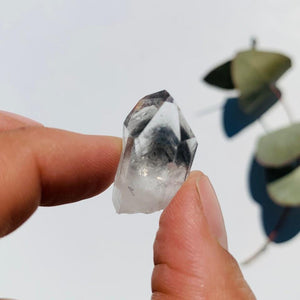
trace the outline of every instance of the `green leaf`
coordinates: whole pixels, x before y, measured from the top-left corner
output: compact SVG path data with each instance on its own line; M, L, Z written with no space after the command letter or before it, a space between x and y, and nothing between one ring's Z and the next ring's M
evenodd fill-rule
M293 171L287 175L267 185L267 190L270 197L274 202L282 206L292 206L290 207L300 206L300 166Z
M241 91L241 97L247 97L261 89L265 86L275 83L291 66L291 61L288 57L278 53L266 52L258 51L254 50L251 50L238 53L232 63L232 77L235 87Z
M258 110L263 110L264 107L268 107L270 103L275 103L281 96L281 92L274 85L272 89L271 89L269 85L267 85L249 95L241 95L239 98L239 104L240 108L243 112L247 114L251 114L257 111Z
M270 133L260 138L257 145L256 157L259 163L267 167L279 167L291 162L300 157L300 123L297 123L290 126Z
M205 81L210 84L221 88L228 89L234 89L234 87L231 76L231 65L232 61L229 61L225 63L212 70L212 71L205 76L204 81Z

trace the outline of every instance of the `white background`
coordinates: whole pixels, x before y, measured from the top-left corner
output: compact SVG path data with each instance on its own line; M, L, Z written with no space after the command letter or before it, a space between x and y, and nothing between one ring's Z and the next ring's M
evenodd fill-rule
M298 0L232 0L188 1L168 0L80 0L13 0L0 2L0 97L1 109L16 112L37 120L48 126L91 134L121 135L122 122L135 103L143 96L165 88L173 95L198 138L199 147L193 168L202 170L209 175L217 191L224 214L229 240L230 250L238 260L242 260L266 240L261 227L260 209L250 198L247 189L247 172L257 137L264 131L256 123L233 140L226 139L221 129L221 112L200 118L196 111L222 102L228 94L205 85L199 80L209 69L232 56L237 51L248 47L252 36L257 37L260 49L282 51L293 58L294 66L280 82L286 101L293 111L295 120L300 118L299 89L300 69L298 65L300 58L300 5ZM27 300L120 299L149 299L152 267L152 247L160 213L149 215L117 215L113 209L110 189L95 198L70 205L52 208L40 208L23 227L0 241L0 296ZM300 241L297 237L285 244L271 246L265 255L242 271L259 299L300 299L299 270L299 251ZM273 128L288 123L281 105L277 104L264 119L268 127Z

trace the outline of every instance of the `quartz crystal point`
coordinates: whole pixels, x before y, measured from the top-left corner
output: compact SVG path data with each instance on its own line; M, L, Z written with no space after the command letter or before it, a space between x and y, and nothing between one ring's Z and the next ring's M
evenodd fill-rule
M113 201L115 208L118 213L151 213L165 208L176 193L186 178L190 170L197 146L196 138L184 118L180 110L167 91L163 91L147 96L140 100L127 117L124 123L123 132L123 151L115 179L113 194Z

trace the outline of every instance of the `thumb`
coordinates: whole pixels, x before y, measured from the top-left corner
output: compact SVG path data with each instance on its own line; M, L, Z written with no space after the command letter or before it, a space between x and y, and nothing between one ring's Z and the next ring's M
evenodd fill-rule
M227 251L227 239L221 211L214 191L207 177L200 172L193 172L161 215L159 228L154 245L154 268L152 278L152 300L171 299L256 299L244 279L236 261Z

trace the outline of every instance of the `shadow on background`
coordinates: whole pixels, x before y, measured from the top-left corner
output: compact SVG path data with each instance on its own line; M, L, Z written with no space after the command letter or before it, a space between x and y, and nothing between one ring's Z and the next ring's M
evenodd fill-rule
M230 138L235 135L262 116L268 109L276 103L278 99L278 95L273 94L269 94L263 103L263 104L258 107L253 113L249 114L244 113L241 109L239 105L239 98L230 98L226 100L223 111L223 127L226 135Z
M251 195L256 202L262 206L262 215L264 230L267 236L273 231L279 219L285 208L274 203L267 194L266 185L269 180L267 182L267 176L273 180L278 178L279 174L275 174L271 169L267 169L258 163L254 157L251 163L249 178L249 186ZM299 233L300 229L300 207L290 209L289 213L285 219L283 224L279 230L274 242L279 243L287 241L295 236ZM283 173L280 173L280 176L289 170L282 170ZM292 167L287 167L288 169Z

